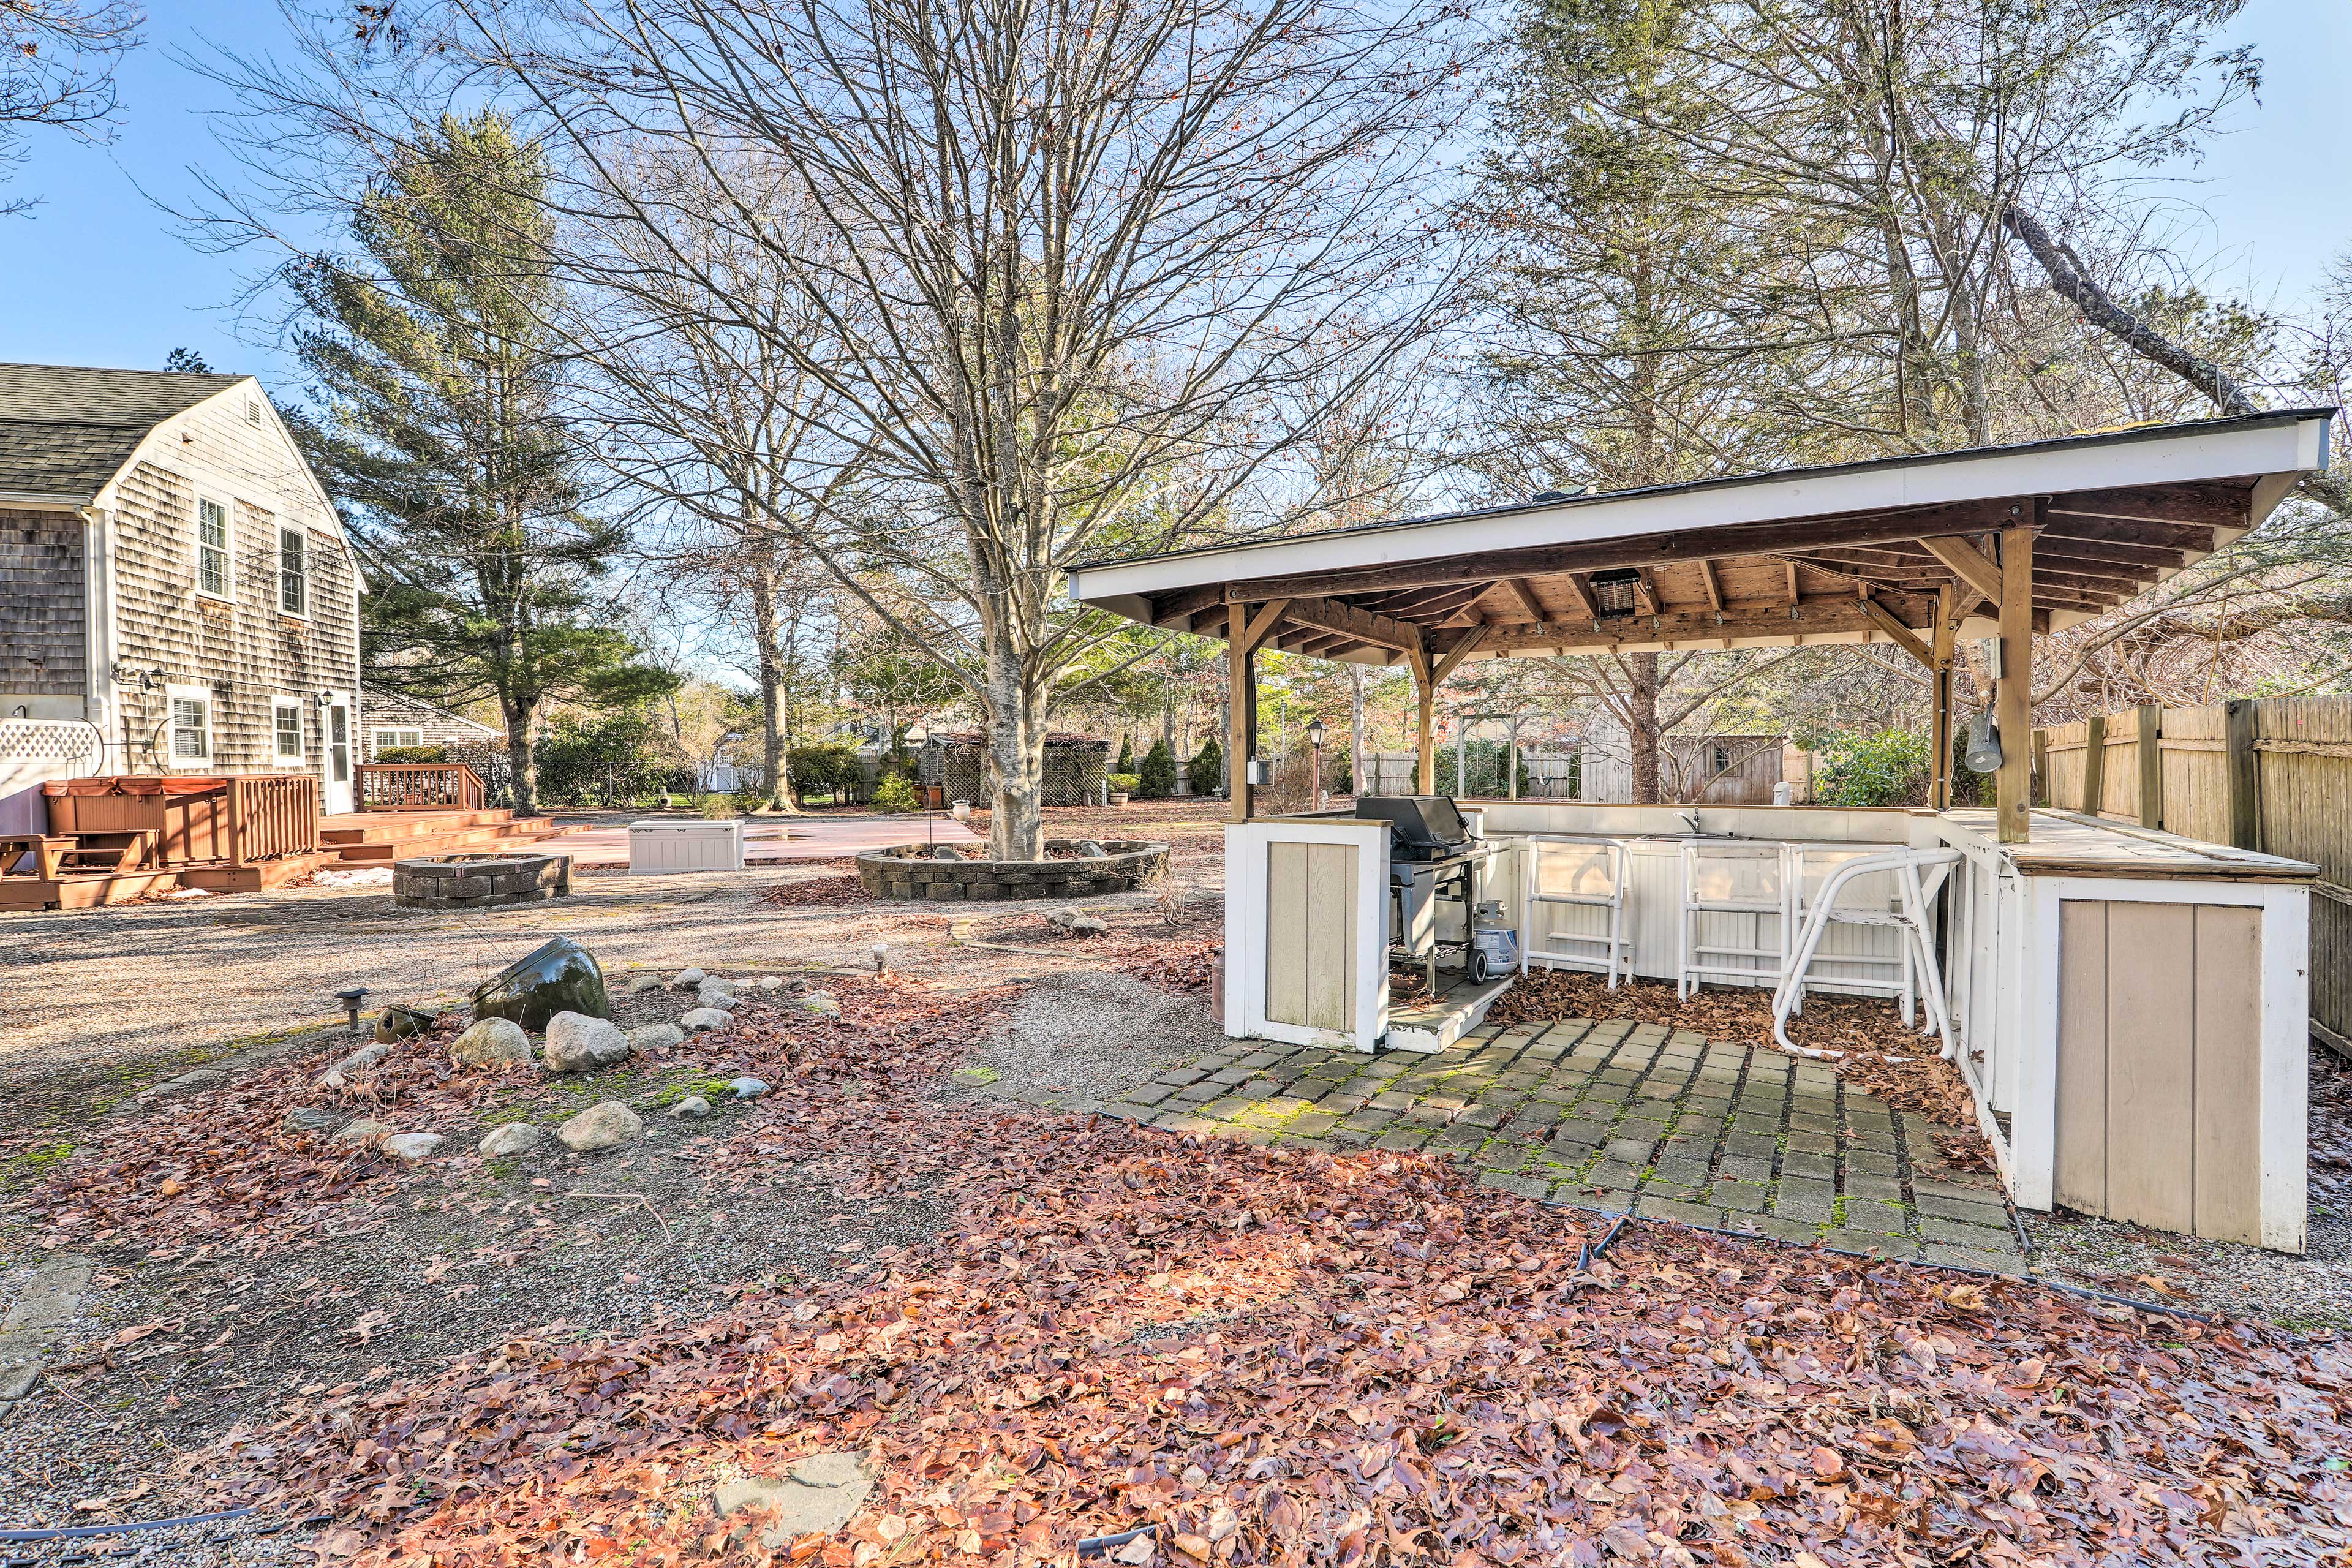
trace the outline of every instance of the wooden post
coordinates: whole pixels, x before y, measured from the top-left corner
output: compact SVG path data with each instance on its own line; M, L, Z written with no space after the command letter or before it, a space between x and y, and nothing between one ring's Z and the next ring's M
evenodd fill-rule
M2138 826L2152 829L2162 828L2163 796L2160 742L2162 709L2158 704L2144 704L2136 709L2138 729L2136 749L2138 776Z
M1238 604L1230 605L1227 628L1229 660L1228 735L1226 763L1229 784L1229 821L1247 822L1252 816L1253 792L1249 778L1249 763L1254 754L1255 734L1254 652L1247 637L1248 605Z
M1938 590L1930 645L1931 727L1931 766L1927 805L1934 810L1948 810L1950 805L1953 740L1952 725L1953 672L1956 628L1952 588L1948 585Z
M2227 799L2230 843L2238 848L2258 851L2263 847L2258 793L2257 708L2252 700L2233 700L2225 703Z
M2000 629L2001 676L1995 697L1996 717L2003 752L1996 786L1998 841L2004 843L2030 842L2032 754L2032 605L2033 529L2011 528L2000 534ZM2034 514L2037 524L2043 517L2047 502L2037 500Z
M1416 686L1417 719L1416 755L1417 759L1416 793L1425 795L1434 794L1434 704L1435 682L1432 675L1427 657L1424 653L1412 660Z
M2081 796L2079 809L2085 814L2095 816L2099 814L2104 797L2104 761L2105 747L2105 720L2103 715L2087 719L2085 725L2086 738Z

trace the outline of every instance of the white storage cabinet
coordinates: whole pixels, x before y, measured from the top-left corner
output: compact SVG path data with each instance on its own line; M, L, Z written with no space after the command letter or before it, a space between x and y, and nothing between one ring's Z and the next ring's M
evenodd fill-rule
M740 869L744 867L743 824L740 820L642 820L629 824L629 871L632 875Z

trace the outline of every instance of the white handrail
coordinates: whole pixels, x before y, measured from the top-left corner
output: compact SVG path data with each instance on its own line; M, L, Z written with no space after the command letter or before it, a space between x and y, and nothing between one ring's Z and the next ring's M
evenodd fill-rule
M1922 983L1922 999L1941 1041L1941 1058L1953 1060L1956 1051L1939 967L1927 939L1926 895L1918 876L1923 867L1956 865L1962 857L1956 849L1907 849L1858 858L1838 868L1822 886L1798 944L1784 971L1773 1001L1773 1032L1776 1044L1793 1054L1829 1059L1844 1054L1799 1047L1787 1036L1786 1024L1805 972L1819 948L1843 885L1857 876L1894 872L1904 912L1898 922L1907 942L1916 943Z

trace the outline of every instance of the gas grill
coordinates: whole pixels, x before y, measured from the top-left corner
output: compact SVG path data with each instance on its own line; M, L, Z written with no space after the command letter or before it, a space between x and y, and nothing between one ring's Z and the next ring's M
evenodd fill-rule
M1494 848L1471 834L1453 798L1436 795L1359 797L1354 811L1359 819L1384 819L1390 824L1390 958L1422 962L1433 994L1439 949L1457 950L1473 979L1485 979L1470 937L1484 866ZM1436 933L1437 905L1442 901L1459 904L1464 937L1441 942Z

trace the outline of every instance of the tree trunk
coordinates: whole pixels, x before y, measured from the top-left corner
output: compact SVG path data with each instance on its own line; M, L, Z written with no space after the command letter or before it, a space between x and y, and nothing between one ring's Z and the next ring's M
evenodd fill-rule
M777 594L773 573L763 563L751 573L750 589L754 616L767 800L761 809L772 813L798 814L799 808L791 787L785 725L785 673L775 638Z
M536 702L521 701L502 695L499 706L506 723L514 816L528 816L536 814L538 776L531 733L538 706Z
M1658 720L1659 654L1649 652L1624 656L1629 675L1627 708L1633 804L1660 804L1660 728Z
M989 712L985 746L991 797L990 858L1002 860L1035 860L1044 858L1042 781L1045 734L1045 694L1029 689L1017 658L1008 650L991 647L985 671Z

